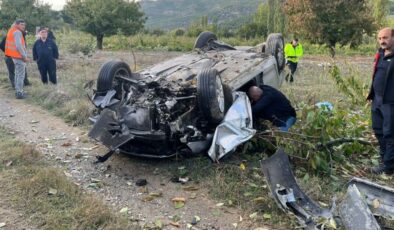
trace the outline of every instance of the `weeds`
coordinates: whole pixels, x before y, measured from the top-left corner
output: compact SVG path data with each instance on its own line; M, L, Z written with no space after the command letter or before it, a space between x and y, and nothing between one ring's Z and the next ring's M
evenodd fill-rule
M35 150L33 146L27 146L17 141L7 133L9 132L0 126L0 170L2 174L0 181L2 185L2 196L10 197L9 201L9 205L13 205L23 212L22 214L37 227L41 229L140 229L127 221L127 219L116 215L106 206L101 202L89 195L84 194L75 184L66 179L65 175L58 169L50 167L42 158L41 154Z
M282 211L278 209L271 197L259 167L258 160L270 156L278 146L285 147L292 157L295 174L302 188L306 188L306 193L316 200L329 205L332 196L336 193L342 194L343 186L350 177L357 175L366 176L365 167L378 163L378 157L374 148L362 145L357 142L337 145L330 149L321 149L317 147L335 139L346 137L359 138L373 142L369 120L369 109L365 105L364 97L366 88L363 82L369 79L370 65L367 69L355 70L345 64L339 63L336 68L329 67L329 61L325 62L324 58L318 57L318 63L301 63L294 85L284 85L282 89L297 108L298 121L289 134L275 133L272 137L258 136L227 158L222 160L222 164L214 165L205 157L200 157L183 160L175 164L161 164L156 167L177 171L173 173L190 177L208 191L212 197L227 206L241 208L252 214L257 212L256 220L262 223L291 228L296 228L296 220L289 220ZM94 63L87 59L76 58L72 56L70 61L61 66L59 76L60 82L58 86L42 86L37 80L29 90L31 97L30 101L41 105L75 125L84 125L93 108L86 97L82 86L88 81L96 78L99 63ZM98 211L101 217L91 221L92 210L88 207L97 205L92 201L84 201L86 209L72 207L70 212L87 219L86 225L99 226L105 220L112 221L105 211ZM323 111L314 106L316 102L329 101L335 106L332 112ZM56 187L58 182L54 181L40 181L40 184L49 183L60 191L72 191L72 187L68 188ZM34 178L33 174L47 175L49 173L31 170L26 177L30 179ZM40 188L38 195L43 197L47 196L47 188ZM148 41L141 35L140 40L141 44L147 45ZM383 183L393 184L392 180L384 180L377 177ZM1 84L9 84L5 76ZM190 39L189 45L193 43L194 39ZM151 64L152 60L143 59ZM118 39L122 41L118 36L110 39ZM0 166L4 171L4 163ZM176 167L182 164L186 167ZM181 35L178 39L185 39ZM61 201L53 199L55 203ZM76 219L83 224L81 219Z

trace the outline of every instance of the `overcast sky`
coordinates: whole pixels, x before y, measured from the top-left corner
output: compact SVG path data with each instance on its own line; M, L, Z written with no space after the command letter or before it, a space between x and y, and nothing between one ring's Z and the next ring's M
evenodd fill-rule
M43 0L43 2L48 3L53 6L51 7L55 10L61 10L63 7L66 1L67 0Z

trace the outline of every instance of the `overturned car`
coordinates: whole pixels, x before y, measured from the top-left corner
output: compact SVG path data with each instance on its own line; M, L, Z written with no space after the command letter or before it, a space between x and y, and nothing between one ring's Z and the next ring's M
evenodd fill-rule
M112 151L119 150L124 153L132 155L157 158L171 157L177 154L194 154L206 151L212 141L214 130L221 122L233 102L233 92L238 91L246 91L250 86L267 84L277 88L282 84L285 62L283 52L284 43L281 34L270 34L266 42L254 47L233 47L218 40L215 34L208 32L203 32L196 39L193 52L157 64L153 66L134 73L130 71L130 67L122 61L109 61L102 66L99 72L96 89L91 98L94 105L98 108L99 114L91 120L95 123L88 135L101 142Z

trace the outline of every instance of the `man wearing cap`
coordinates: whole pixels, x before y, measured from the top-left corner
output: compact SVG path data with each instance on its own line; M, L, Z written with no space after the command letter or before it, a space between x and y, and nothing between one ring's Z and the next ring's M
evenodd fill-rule
M8 31L6 40L5 49L5 55L12 58L15 66L15 81L16 99L24 99L26 96L23 90L25 74L26 72L26 62L29 61L27 56L26 43L23 34L25 30L26 25L24 20L19 19L14 22L12 27Z

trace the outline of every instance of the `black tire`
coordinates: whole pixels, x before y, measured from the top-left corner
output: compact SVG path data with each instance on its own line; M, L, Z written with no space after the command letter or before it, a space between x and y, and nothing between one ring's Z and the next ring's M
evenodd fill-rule
M119 76L127 77L131 77L132 73L128 64L124 62L120 61L116 61L112 60L105 63L104 63L100 69L98 76L97 83L97 93L102 95L106 93L108 90L115 89L119 94L118 90L120 90L121 85L119 81L115 80Z
M198 105L204 117L209 123L214 125L220 123L223 119L229 104L226 100L223 87L219 73L216 69L212 69L206 68L201 71L197 78L197 97Z
M198 48L199 49L203 49L203 50L208 48L209 44L209 42L216 40L217 40L217 37L214 33L207 31L200 33L196 40L194 45L194 49Z
M280 72L284 69L285 65L284 46L284 41L282 35L279 33L272 33L274 34L269 34L264 47L264 52L267 54L274 56L277 62L278 71Z

